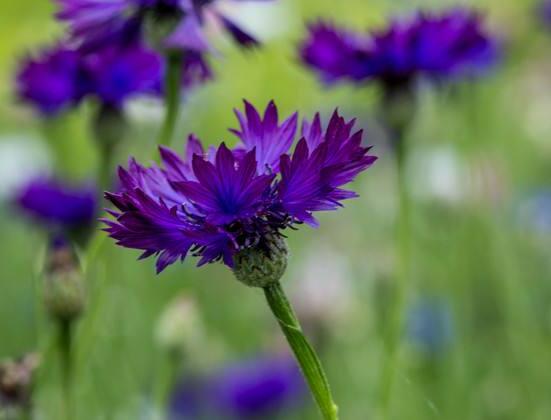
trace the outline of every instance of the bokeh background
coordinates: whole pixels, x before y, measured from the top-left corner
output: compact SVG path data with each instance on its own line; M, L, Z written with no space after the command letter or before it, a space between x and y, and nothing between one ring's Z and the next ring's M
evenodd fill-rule
M503 58L491 75L436 91L424 90L411 133L409 133L408 186L412 195L412 271L408 275L404 326L391 396L391 419L551 419L551 36L536 11L537 1L281 0L273 3L240 6L232 13L265 42L263 48L245 54L223 39L217 39L218 57L212 60L217 79L188 93L173 147L182 148L186 133L195 132L207 144L235 140L226 128L237 126L232 111L245 98L260 108L274 98L283 116L297 110L310 118L316 110L326 116L337 106L348 117L357 117L380 160L354 184L361 197L347 203L342 211L322 215L319 230L304 228L290 235L292 255L283 283L306 324L307 330L315 337L344 420L374 419L385 360L384 334L389 322L389 304L395 286L396 171L393 156L376 118L377 90L373 86L325 88L298 62L297 44L305 34L305 23L323 17L359 30L383 25L390 16L421 8L439 9L451 5L470 4L484 11L490 30L502 39ZM183 292L194 300L201 322L194 323L202 335L200 348L189 351L181 372L182 379L215 373L226 365L272 353L285 346L260 291L245 288L220 264L196 269L191 261L174 265L156 277L152 260L136 262L137 253L96 237L86 269L88 307L76 330L74 399L78 419L149 419L155 417L148 397L158 381L165 357L158 339L158 321L165 307ZM13 78L18 61L24 54L55 41L64 29L52 18L54 7L49 0L4 1L0 15L0 357L14 357L33 350L42 353L42 368L37 372L36 404L44 419L59 419L59 377L51 325L41 303L41 272L46 244L44 232L17 211L10 200L17 187L37 174L58 173L71 179L85 180L94 173L97 157L88 130L90 112L86 106L47 125L14 98ZM117 159L122 165L130 154L142 160L150 160L162 109L154 101L140 101L128 107L133 129ZM307 394L291 410L272 415L281 419L315 419L317 414ZM323 331L308 330L308 319L321 320Z

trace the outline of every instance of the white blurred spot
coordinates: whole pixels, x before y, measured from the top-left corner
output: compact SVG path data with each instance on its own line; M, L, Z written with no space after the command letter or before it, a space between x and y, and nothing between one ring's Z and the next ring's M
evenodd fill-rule
M297 18L298 14L293 9L290 2L266 1L264 2L256 2L237 4L234 2L222 2L218 8L227 16L237 23L246 31L262 42L271 39L277 38L286 35L291 32L293 28L301 23Z
M33 178L50 172L51 168L51 159L47 148L41 140L34 137L18 134L8 134L0 137L0 199L1 201L10 199L16 191Z
M416 150L413 155L410 171L412 183L411 187L414 195L420 198L436 198L448 202L454 203L459 201L465 196L464 185L464 169L457 153L452 147L442 147L430 150Z
M161 100L143 97L134 99L126 104L125 109L126 114L131 121L138 123L153 123L158 124L164 119L165 108L163 105Z
M346 257L334 249L321 245L312 248L305 257L293 283L293 301L300 316L327 321L331 321L337 318L350 309L353 298L350 267Z

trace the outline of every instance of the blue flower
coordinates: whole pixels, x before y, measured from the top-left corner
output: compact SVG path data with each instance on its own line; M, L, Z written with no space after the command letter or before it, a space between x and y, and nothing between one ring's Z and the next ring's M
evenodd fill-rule
M544 188L542 188L537 190L528 192L524 194L516 205L515 211L518 224L525 228L526 228L537 234L548 235L551 231L551 190Z
M451 311L449 306L445 301L441 300L425 298L417 302L409 311L407 322L407 336L411 343L420 350L428 354L433 355L439 353L447 348L451 343L453 339L453 320Z
M252 105L245 101L246 117L237 112L242 130L231 130L243 141L231 150L223 143L216 149L205 151L198 139L190 135L186 157L181 157L170 149L160 148L163 166L144 167L131 158L128 168L118 170L122 188L119 192L105 194L118 210L110 212L115 219L105 219L107 233L121 246L143 250L142 258L158 254L157 268L159 272L178 259L184 259L188 253L200 257L199 265L220 260L232 268L234 255L241 250L253 247L267 248L268 242L274 235L281 235L284 229L305 222L316 227L314 212L339 209L343 200L356 197L356 193L342 188L375 161L376 157L367 154L371 148L362 146L362 131L353 131L354 120L347 121L335 111L324 132L318 113L311 122L304 121L302 136L292 155L288 154L295 136L297 116L293 115L279 125L277 109L273 101L268 105L262 119Z
M477 74L491 67L495 62L498 54L496 42L483 30L481 14L465 9L454 9L440 14L425 13L421 12L412 17L393 21L384 29L368 34L359 34L337 28L330 24L322 22L310 25L308 38L303 42L300 52L303 62L319 74L323 81L330 83L347 80L355 82L377 81L388 89L408 87L418 76L438 80Z

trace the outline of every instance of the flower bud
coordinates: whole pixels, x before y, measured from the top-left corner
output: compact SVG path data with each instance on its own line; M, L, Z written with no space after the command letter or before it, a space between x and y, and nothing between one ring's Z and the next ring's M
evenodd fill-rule
M21 415L20 410L27 408L30 403L30 398L32 390L32 385L34 373L39 364L39 358L37 354L29 354L17 360L7 360L0 363L0 418L17 418L17 415Z
M260 247L248 248L241 251L234 257L234 266L233 271L236 278L241 282L251 287L259 287L263 288L278 282L284 274L287 267L288 253L288 249L285 240L281 237L276 235L272 235L266 238L264 246Z
M182 295L169 304L163 312L159 320L156 332L157 340L161 348L172 354L181 354L187 352L200 338L198 336L202 330L200 317L195 302L186 295Z
M83 310L85 305L85 293L83 281L83 274L76 255L74 251L70 245L63 241L57 241L50 248L46 263L44 291L44 299L46 307L51 316L56 319L62 321L70 321L79 317Z

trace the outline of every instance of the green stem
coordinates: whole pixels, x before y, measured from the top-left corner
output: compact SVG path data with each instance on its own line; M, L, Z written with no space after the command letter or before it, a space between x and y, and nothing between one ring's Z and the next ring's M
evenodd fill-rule
M161 418L165 418L171 392L176 384L181 368L180 358L178 354L172 352L165 355L160 362L160 366L158 372L158 377L155 386L154 393L154 397L158 412L161 414Z
M72 403L72 366L73 368L72 359L72 321L60 320L58 324L59 326L59 350L61 362L62 388L62 394L64 414L64 418L68 420L73 420Z
M106 148L100 151L100 161L98 167L97 181L100 193L101 195L105 191L110 191L112 186L113 180L113 163L114 159L113 152L112 148Z
M315 400L325 420L338 420L338 409L336 405L333 401L328 381L323 369L320 361L315 352L305 337L298 320L279 282L277 282L264 288L265 295L269 305L281 328L301 368L303 374L309 386Z
M169 51L166 56L166 68L165 83L164 87L165 91L165 101L166 111L163 125L159 134L157 144L168 146L172 139L178 115L180 102L183 57L183 53L174 51Z
M397 243L397 268L395 288L395 295L390 313L389 325L385 339L386 359L384 364L380 383L381 388L380 409L379 418L388 419L390 415L390 406L392 391L399 359L400 338L402 334L404 319L404 311L408 290L410 271L410 201L407 186L407 177L405 171L406 148L403 130L395 144L395 148L399 206L396 237Z

